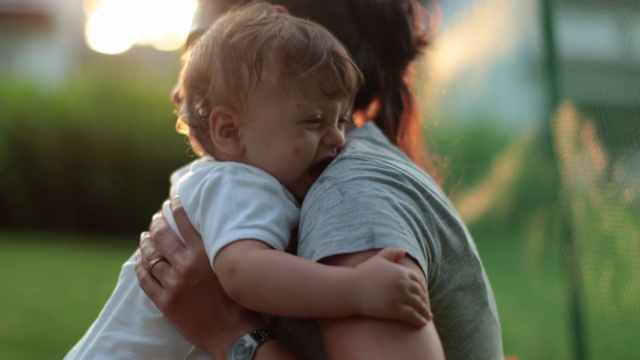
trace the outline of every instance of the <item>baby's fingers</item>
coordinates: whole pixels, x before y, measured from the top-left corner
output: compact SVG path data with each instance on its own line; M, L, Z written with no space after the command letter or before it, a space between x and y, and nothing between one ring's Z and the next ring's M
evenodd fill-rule
M414 286L411 290L413 296L409 298L409 305L413 307L425 317L427 321L431 321L433 317L431 311L428 293L418 286Z
M422 309L424 307L425 312L421 312L429 322L433 317L431 310L430 304L427 287L423 277L412 271L410 278L412 280L412 284L410 288L411 293L417 295L421 300L420 308Z
M411 325L421 327L427 324L426 318L419 313L414 307L407 305L400 310L398 319Z
M409 306L423 318L427 321L432 321L432 315L430 311L429 304L422 293L413 293L407 299L405 305Z

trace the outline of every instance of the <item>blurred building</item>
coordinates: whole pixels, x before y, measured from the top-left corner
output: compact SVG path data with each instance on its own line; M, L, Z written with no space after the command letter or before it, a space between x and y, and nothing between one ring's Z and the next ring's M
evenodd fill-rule
M142 71L153 71L171 78L177 77L179 51L159 51L146 44L136 46L124 53L116 56L99 54L88 49L85 37L85 25L84 0L0 0L0 79L5 78L34 83L44 89L54 89L63 85L76 74L87 68L91 68L98 72L106 72L130 69ZM172 21L167 26L168 30L180 25L179 21ZM117 29L120 24L114 19L113 29ZM142 21L139 26L149 26ZM133 7L131 11L135 11L138 7ZM143 16L158 15L154 13Z
M603 171L609 181L613 182L621 194L621 202L638 204L640 198L640 0L558 0L550 2L550 43L555 49L551 65L555 70L558 103L572 106L580 118L594 125L595 138L602 149L604 164ZM596 171L583 171L588 174Z
M585 110L607 104L608 111L626 114L640 105L640 0L441 0L442 22L429 57L429 63L427 95L430 99L427 111L435 116L437 121L472 121L482 118L495 119L507 129L517 130L527 123L547 121L551 92L549 81L557 81L557 96L579 103ZM544 2L549 3L550 17L545 19ZM545 34L545 25L550 27L550 34ZM554 52L551 60L548 53L550 49Z
M59 86L64 83L74 68L78 66L81 53L85 50L83 35L84 16L82 0L0 0L0 77L9 78L18 78L37 83L46 88Z
M607 104L618 107L640 107L640 0L557 0L552 2L552 24L554 29L557 52L557 62L559 69L561 92L575 101L586 106Z

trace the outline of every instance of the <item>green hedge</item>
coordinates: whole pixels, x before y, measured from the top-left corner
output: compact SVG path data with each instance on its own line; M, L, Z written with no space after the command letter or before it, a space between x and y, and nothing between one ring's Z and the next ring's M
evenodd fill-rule
M0 89L0 175L2 179L2 191L0 195L0 228L15 230L113 233L122 234L137 233L148 226L149 219L167 196L169 174L192 159L186 139L175 132L174 106L168 100L173 77L163 74L154 76L153 72L111 71L106 69L86 73L58 91L41 92L34 86L5 82ZM493 119L479 116L476 120L461 124L427 125L425 130L427 138L446 165L442 170L447 179L444 185L454 201L463 201L471 190L496 181L496 176L507 177L498 193L484 209L480 222L495 221L517 227L527 223L532 209L554 207L555 190L539 144L536 140L500 130ZM502 175L495 171L505 162L523 164ZM513 146L524 141L524 146Z
M70 82L68 86L55 91L42 91L31 85L5 82L0 89L0 175L2 179L2 191L0 195L0 228L19 230L126 233L144 230L152 213L158 209L168 190L168 178L172 170L190 160L188 147L184 138L174 131L175 119L174 108L169 99L170 81L143 74L104 74L87 73Z

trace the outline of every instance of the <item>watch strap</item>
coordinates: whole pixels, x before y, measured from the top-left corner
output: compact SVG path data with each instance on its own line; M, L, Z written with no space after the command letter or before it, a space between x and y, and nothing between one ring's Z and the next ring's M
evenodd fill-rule
M265 342L274 338L275 338L275 334L269 329L257 329L259 330L254 330L249 332L249 334L256 342L258 347L264 343Z

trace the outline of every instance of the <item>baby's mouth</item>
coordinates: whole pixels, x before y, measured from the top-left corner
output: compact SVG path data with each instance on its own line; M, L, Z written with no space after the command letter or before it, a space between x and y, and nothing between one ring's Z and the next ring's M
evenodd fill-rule
M319 161L310 167L307 173L312 182L315 182L326 168L327 168L332 161L333 161L334 157L328 157Z

